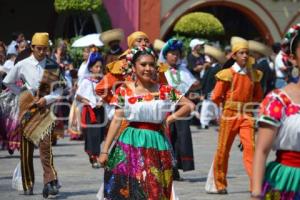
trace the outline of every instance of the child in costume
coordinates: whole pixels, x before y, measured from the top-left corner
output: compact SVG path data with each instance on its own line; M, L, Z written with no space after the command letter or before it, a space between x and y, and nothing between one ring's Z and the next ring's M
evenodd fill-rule
M90 76L85 78L82 80L76 93L76 99L83 104L81 116L81 123L82 131L85 141L85 150L88 155L93 168L99 168L101 165L96 161L100 153L100 146L102 141L104 137L105 125L104 123L105 119L105 111L102 105L102 99L96 95L95 90L96 85L99 81L99 76L103 66L102 67L103 60L101 56L98 52L92 52L89 57L87 67L90 73Z
M221 117L218 140L218 144L213 163L209 173L205 188L208 193L227 194L227 175L229 155L231 147L236 136L239 135L243 148L243 163L250 180L250 184L251 186L252 170L252 165L254 153L254 131L253 102L260 102L263 96L260 80L262 76L261 72L252 68L253 63L254 63L248 52L248 41L241 39L232 45L232 56L230 61L233 65L226 69L222 70L216 74L217 82L212 94L211 100L218 105L223 105L223 112Z

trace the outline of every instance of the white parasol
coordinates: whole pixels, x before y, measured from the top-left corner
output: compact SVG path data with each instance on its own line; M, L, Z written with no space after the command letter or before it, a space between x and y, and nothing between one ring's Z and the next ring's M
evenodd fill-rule
M99 33L95 33L93 34L89 34L82 37L73 42L72 47L87 47L91 45L94 45L98 47L104 46L104 45L100 39L99 40L100 35Z

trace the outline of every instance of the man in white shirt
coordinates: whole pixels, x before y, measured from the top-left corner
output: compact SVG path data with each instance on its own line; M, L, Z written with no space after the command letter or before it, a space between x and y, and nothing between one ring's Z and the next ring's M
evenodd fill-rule
M46 121L43 119L36 119L37 113L48 113L44 116L50 117L49 105L62 95L63 88L60 86L56 87L52 87L51 82L59 80L60 74L56 75L50 71L54 69L59 72L59 67L56 65L49 65L46 56L48 49L48 42L49 38L48 33L35 33L32 39L32 55L20 61L12 68L3 81L4 84L15 93L20 95L20 114L19 118L20 122L19 127L22 136L21 143L21 166L23 187L25 195L33 195L34 179L33 157L34 145L33 141L30 141L27 134L28 127L37 124L34 130L38 129L40 133L39 144L40 156L44 172L44 183L43 196L54 195L58 194L58 187L57 174L53 165L53 158L51 146L51 136L55 122L54 118L49 118L47 126L39 121ZM26 109L24 109L24 105L22 105L22 96L25 92L21 92L21 88L16 85L16 80L22 80L26 88L26 95L34 100L26 103Z
M282 57L283 52L281 50L277 55L275 59L275 68L276 76L275 87L277 88L281 88L287 85L286 79L287 74L286 74L288 69L285 65L283 61L283 55Z

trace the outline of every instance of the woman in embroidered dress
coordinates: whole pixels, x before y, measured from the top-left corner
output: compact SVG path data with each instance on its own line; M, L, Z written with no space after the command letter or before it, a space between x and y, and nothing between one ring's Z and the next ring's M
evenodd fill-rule
M166 137L161 129L163 121L168 125L173 122L178 118L186 116L194 109L194 104L183 96L176 90L169 86L154 83L152 79L156 74L156 58L153 50L146 47L139 47L130 50L127 56L128 68L124 69L128 74L132 69L136 76L136 82L126 82L120 87L116 91L111 103L116 106L116 111L110 126L106 140L101 152L99 160L101 164L106 164L104 176L104 197L109 200L123 200L127 199L154 200L170 199L172 187L172 159L170 145ZM129 122L129 126L123 131L117 140L109 155L108 152L115 136L120 126L123 117ZM166 118L166 115L177 102L183 106L174 113Z
M82 131L85 141L85 150L89 157L93 168L99 168L100 164L98 163L97 159L100 153L100 147L102 140L103 142L105 128L104 119L105 115L103 106L102 105L102 100L96 95L94 90L96 85L99 81L99 76L101 73L103 60L101 56L98 52L90 53L89 61L87 67L90 73L90 77L87 77L82 80L76 93L76 100L83 104L81 118L81 123Z
M197 80L187 68L186 62L182 59L183 45L182 41L175 39L171 39L166 42L160 54L160 62L164 62L168 67L168 68L164 73L167 83L176 89L180 91L183 95L188 96L189 92L194 89L199 88L200 84ZM182 180L179 173L178 169L182 169L184 171L189 171L194 170L194 159L193 152L192 137L190 127L190 119L183 120L179 120L171 124L169 130L173 148L175 153L177 163L173 170L173 178L178 181Z
M2 91L0 94L0 125L1 129L0 136L0 146L2 146L2 148L7 149L10 154L14 154L14 150L19 150L21 144L20 139L21 141L21 135L17 132L15 131L18 124L19 104L19 95L17 95L11 90L7 89ZM20 61L30 56L32 52L30 47L28 48L21 52L20 52L16 58L14 65L15 65ZM23 84L21 80L16 80L16 84L21 87L22 87Z
M299 126L300 116L300 93L298 92L300 89L300 82L296 83L292 83L281 89L277 89L267 95L262 104L261 109L261 115L259 119L259 124L260 126L254 160L253 171L253 188L251 196L252 200L260 199L281 200L296 200L300 199L300 130ZM285 37L282 48L286 54L290 57L290 61L295 61L299 69L300 63L300 24L291 27ZM276 153L276 160L268 164L266 168L265 167L266 160L272 146Z

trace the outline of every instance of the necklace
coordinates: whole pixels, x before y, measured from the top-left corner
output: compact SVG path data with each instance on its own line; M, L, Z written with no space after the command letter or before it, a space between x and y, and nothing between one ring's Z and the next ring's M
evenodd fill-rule
M177 70L176 69L172 68L169 70L169 74L172 80L172 82L176 84L177 85L179 85L181 83L180 70ZM176 70L176 75L176 80L173 74L174 73L170 71L174 71Z

